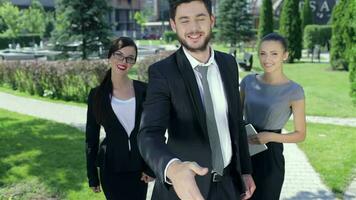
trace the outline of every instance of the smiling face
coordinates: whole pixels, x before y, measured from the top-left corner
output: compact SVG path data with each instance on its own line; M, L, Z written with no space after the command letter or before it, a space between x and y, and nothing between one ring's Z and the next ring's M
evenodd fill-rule
M114 52L109 59L112 69L112 73L127 74L128 72L135 63L136 59L136 51L134 47L132 46L126 46Z
M211 15L209 13L203 2L199 1L192 1L192 2L180 4L176 9L174 20L170 18L170 23L173 30L177 33L178 39L182 45L189 51L194 52L203 51L207 49L211 36L212 29L215 22L215 18Z
M261 65L266 73L282 70L283 61L284 61L288 58L288 54L281 43L278 41L268 40L262 42L259 49L259 57Z

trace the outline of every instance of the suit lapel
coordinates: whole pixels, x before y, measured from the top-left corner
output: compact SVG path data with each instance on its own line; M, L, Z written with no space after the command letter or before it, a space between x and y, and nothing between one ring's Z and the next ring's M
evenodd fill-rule
M141 111L142 107L140 106L142 102L144 97L143 98L143 93L139 87L139 86L134 79L133 83L135 96L136 99L135 104L136 102L135 109L135 125L133 131L139 127L140 119L140 115L138 114L142 112Z
M205 113L202 101L194 72L190 64L183 51L182 46L176 53L176 57L178 68L181 74L190 98L192 103L193 103L193 107L198 119L200 125L203 131L205 137L208 138L207 131L205 115Z
M139 117L139 113L140 113L142 108L139 106L140 104L143 100L142 91L141 93L141 88L139 88L139 85L135 82L137 81L133 81L133 83L135 94L135 124L134 128L131 133L136 131L134 130L139 127L140 120ZM109 95L107 95L106 99L105 97L105 102L110 102L103 104L103 105L108 113L109 117L108 122L114 124L114 126L117 126L127 134L124 135L128 136L126 130L122 124L121 123L119 119L116 115L111 105L111 100Z
M125 133L124 135L128 137L128 135L125 128L124 127L121 123L121 122L116 115L112 107L111 102L111 98L108 94L106 98L105 96L105 102L109 102L103 104L103 107L105 107L105 111L108 112L107 115L108 119L107 120L108 124L112 124L109 126L113 126L116 127ZM137 112L137 98L136 100L136 114ZM137 118L137 116L134 117ZM135 93L136 95L136 90ZM136 121L135 122L136 124Z
M218 65L218 66L220 73L221 78L223 83L224 89L226 96L227 103L228 107L229 119L233 119L231 115L231 112L234 105L233 102L238 103L236 102L234 100L234 91L235 93L233 86L234 85L233 80L237 79L235 78L237 77L233 77L234 74L232 70L229 70L229 67L233 67L234 66L229 66L229 63L222 57L220 53L215 51L215 59Z

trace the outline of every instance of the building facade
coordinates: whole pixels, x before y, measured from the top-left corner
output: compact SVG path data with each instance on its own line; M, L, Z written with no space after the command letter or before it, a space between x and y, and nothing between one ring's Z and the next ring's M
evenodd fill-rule
M11 0L10 2L14 5L15 5L21 9L24 9L28 8L31 4L32 0ZM46 11L54 11L55 9L55 4L54 0L39 0L39 1L42 5Z
M310 0L310 5L309 5L312 11L313 19L313 23L316 24L322 24L320 25L326 24L330 21L333 8L338 0ZM275 16L279 18L283 4L283 0L277 0L273 5ZM304 0L300 0L299 5L299 10L301 11L303 7L304 3Z
M112 7L112 11L109 15L108 18L109 23L112 24L112 30L115 35L122 36L139 37L140 27L135 21L134 16L135 12L142 10L141 0L108 0L108 4ZM31 4L31 0L11 0L11 3L21 9L27 9ZM55 11L55 0L39 0L42 5L46 11Z
M109 5L111 5L112 9L112 10L111 14L107 17L111 25L112 23L112 29L115 34L115 35L122 36L127 36L137 38L135 37L140 37L140 27L136 22L134 18L135 13L141 10L142 8L142 4L141 0L109 0Z

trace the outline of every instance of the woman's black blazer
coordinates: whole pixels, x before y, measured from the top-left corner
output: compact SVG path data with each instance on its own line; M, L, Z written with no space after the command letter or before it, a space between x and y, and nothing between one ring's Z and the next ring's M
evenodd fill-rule
M87 174L89 181L89 186L99 186L98 172L97 167L106 170L117 172L144 171L151 175L139 152L137 144L137 135L139 127L142 110L142 104L145 98L146 90L146 84L139 81L133 81L136 103L135 126L129 137L126 131L116 116L111 105L111 98L109 93L105 95L99 108L104 112L102 123L98 124L93 111L94 103L94 97L98 89L98 87L91 89L88 98L87 123L86 126L86 148L87 170ZM105 139L99 145L100 127L102 125L106 133ZM131 150L129 150L129 145L131 146Z

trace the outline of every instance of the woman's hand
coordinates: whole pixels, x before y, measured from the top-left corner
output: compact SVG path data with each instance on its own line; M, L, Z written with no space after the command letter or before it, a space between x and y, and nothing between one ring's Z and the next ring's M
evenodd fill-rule
M273 134L274 135L277 133L269 132L261 132L256 135L252 135L248 137L248 140L249 144L265 144L272 141Z
M99 193L101 192L100 186L94 186L96 187L92 187L90 188L94 191L92 192Z
M148 183L154 180L155 179L149 176L143 172L142 171L142 176L140 180L146 182L144 183Z

